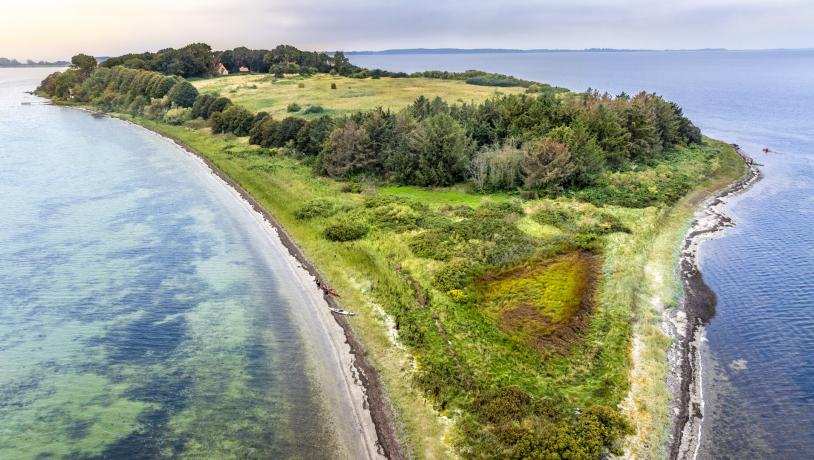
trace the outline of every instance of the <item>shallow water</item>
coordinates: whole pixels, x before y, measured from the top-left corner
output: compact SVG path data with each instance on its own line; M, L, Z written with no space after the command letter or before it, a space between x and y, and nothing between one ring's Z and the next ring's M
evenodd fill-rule
M699 458L810 458L814 447L814 230L814 50L809 51L556 53L374 56L370 55L350 56L353 63L367 67L409 72L432 69L460 71L473 68L504 73L578 90L593 88L613 93L651 90L679 103L707 135L739 144L761 164L765 178L752 189L725 207L738 225L722 238L703 243L699 259L706 280L718 295L717 313L706 332L704 391L707 403ZM777 153L762 154L761 147L768 146Z
M167 140L118 120L95 117L84 112L41 104L42 100L24 93L54 69L0 69L0 458L156 458L160 457L219 458L359 458L362 446L351 422L337 423L348 418L350 403L337 382L342 366L314 312L315 286L308 286L290 263L290 258L253 213L195 159Z

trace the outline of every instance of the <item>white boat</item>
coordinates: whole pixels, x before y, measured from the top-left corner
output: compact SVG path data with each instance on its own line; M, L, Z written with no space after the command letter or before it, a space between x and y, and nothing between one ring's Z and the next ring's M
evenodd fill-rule
M355 316L356 314L352 312L346 310L329 307L329 308L332 312L340 315L349 316Z

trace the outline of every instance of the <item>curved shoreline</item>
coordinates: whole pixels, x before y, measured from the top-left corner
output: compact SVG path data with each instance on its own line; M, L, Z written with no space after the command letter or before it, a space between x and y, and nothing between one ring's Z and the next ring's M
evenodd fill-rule
M343 371L345 379L361 390L361 409L369 414L374 430L366 430L362 420L360 426L364 439L375 438L374 447L376 452L370 452L372 446L366 445L370 458L381 456L391 459L399 460L405 458L402 446L398 438L394 421L387 404L381 383L375 370L368 360L361 344L355 335L346 317L328 312L340 328L345 341L349 348L350 360L342 365L348 365L347 372ZM300 266L291 268L301 268L322 286L326 281L323 275L296 244L293 239L270 213L239 184L221 170L211 161L184 143L130 120L121 118L109 113L97 111L86 107L66 106L87 112L93 116L114 118L146 130L176 145L183 151L200 161L210 172L216 176L273 229L279 241ZM322 298L328 307L341 309L341 305L337 302L336 298L323 292ZM353 389L349 388L352 397Z
M664 323L674 341L668 353L671 371L668 384L672 395L672 418L668 451L671 460L695 458L699 449L704 407L700 347L704 337L704 326L715 314L716 295L705 282L697 263L697 258L700 242L721 236L725 228L735 226L732 220L719 207L725 204L725 198L744 192L763 177L753 159L744 153L736 144L731 145L743 159L747 167L746 175L706 199L698 209L683 241L679 261L680 276L684 293L682 307L665 313Z

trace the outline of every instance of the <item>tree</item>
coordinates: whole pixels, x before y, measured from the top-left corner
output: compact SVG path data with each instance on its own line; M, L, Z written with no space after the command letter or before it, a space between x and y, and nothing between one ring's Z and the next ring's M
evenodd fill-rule
M191 107L194 103L198 95L197 89L190 83L184 80L178 82L172 87L167 95L171 102L181 107Z
M371 152L370 139L365 129L353 121L349 121L342 127L337 128L332 131L325 143L325 147L321 157L321 168L324 173L333 178L346 178L355 173L365 171L367 164L371 159Z
M560 126L550 131L548 137L567 146L574 166L574 173L571 177L574 184L582 186L590 185L604 169L605 163L604 155L595 138L580 121L576 121L570 126Z
M178 77L161 77L161 80L157 83L156 83L151 92L151 97L155 98L159 98L163 97L168 94L175 84L179 82Z
M96 68L97 62L95 58L91 56L84 54L78 54L73 56L71 60L72 68L76 69L79 75L83 78L89 76L92 71Z
M408 147L417 160L417 167L414 178L416 184L426 186L442 186L451 185L463 179L469 162L469 153L472 148L472 143L461 126L449 115L442 113L430 117L420 122L417 127L410 135L407 141Z
M210 74L214 65L213 61L213 57L210 46L204 43L196 43L185 46L178 51L183 71L182 76L187 77L198 77Z
M529 190L536 190L540 191L556 189L574 173L575 168L571 160L571 155L566 145L549 138L542 140L532 141L524 145L525 156L523 166L523 172L525 176L525 188Z
M319 154L327 137L328 137L334 128L333 120L328 116L321 116L321 117L308 121L298 133L295 142L295 146L298 152L310 156L315 156Z
M204 111L202 114L203 118L207 119L211 117L214 113L219 112L223 112L228 107L232 104L231 100L225 97L217 97L208 105L204 107Z
M244 136L248 135L254 120L254 115L246 109L240 106L231 105L216 117L212 117L211 124L214 133L221 133L230 132L238 136Z
M629 154L629 158L633 160L644 160L661 150L662 146L654 115L637 104L633 104L624 109L624 114L625 128L630 135Z
M208 108L212 103L216 99L212 96L207 94L200 94L196 99L192 106L191 113L190 115L192 119L201 118L205 118Z
M600 103L593 110L589 110L583 118L587 128L590 132L596 136L598 144L605 153L607 159L612 163L619 165L629 156L630 134L625 129L619 116L604 103Z
M72 69L70 69L58 74L55 79L54 96L58 98L65 99L70 98L73 87L77 84L78 80L76 71Z

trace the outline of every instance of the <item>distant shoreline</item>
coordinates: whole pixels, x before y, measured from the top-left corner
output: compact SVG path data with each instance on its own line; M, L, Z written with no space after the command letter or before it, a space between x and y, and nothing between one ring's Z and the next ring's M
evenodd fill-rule
M31 64L9 65L0 65L0 68L6 69L7 68L45 68L49 67L62 68L70 66L70 63L66 63L62 64Z
M668 52L746 52L769 51L810 51L814 48L788 48L766 49L738 49L716 48L682 49L639 49L605 48L565 49L522 49L500 48L406 48L404 49L364 50L344 51L345 56L356 55L428 55L463 54L523 54L546 53L645 53Z

